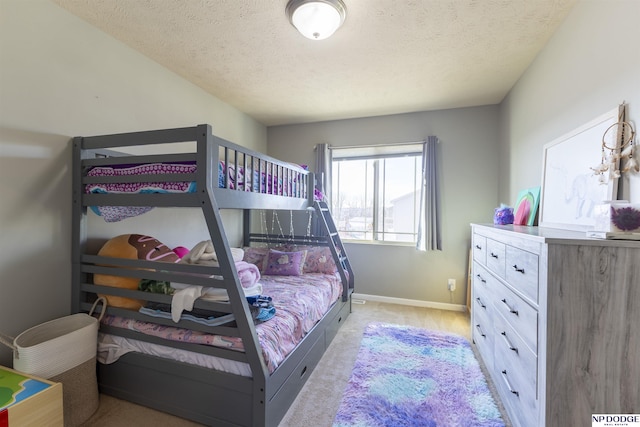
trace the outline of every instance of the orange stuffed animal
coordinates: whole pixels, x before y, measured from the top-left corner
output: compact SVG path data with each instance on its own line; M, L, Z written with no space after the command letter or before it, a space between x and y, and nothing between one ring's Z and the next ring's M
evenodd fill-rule
M177 254L165 245L156 239L150 236L135 234L125 234L113 238L106 242L97 254L108 257L145 260L177 263L180 259ZM94 283L100 285L137 290L141 279L99 274L94 274ZM142 301L123 297L102 295L107 299L108 305L118 307L138 310L145 303Z

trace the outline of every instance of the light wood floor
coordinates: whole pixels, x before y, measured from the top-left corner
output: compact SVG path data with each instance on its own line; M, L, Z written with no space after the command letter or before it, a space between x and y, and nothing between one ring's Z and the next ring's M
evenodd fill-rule
M280 427L312 426L316 427L331 426L358 351L364 328L369 322L382 322L409 325L423 328L447 331L458 334L470 339L470 330L469 317L467 313L366 301L365 304L353 304L353 310L293 404L281 422ZM153 427L168 426L183 427L200 425L195 423L101 394L100 408L85 425L89 427L112 427L127 426Z

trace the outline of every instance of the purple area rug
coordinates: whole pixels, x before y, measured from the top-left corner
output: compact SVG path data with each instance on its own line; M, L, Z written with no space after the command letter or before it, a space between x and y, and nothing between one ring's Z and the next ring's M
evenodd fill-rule
M424 426L504 426L500 413L488 388L487 383L468 341L461 336L411 327L379 323L372 323L366 327L357 359L334 421L333 427Z

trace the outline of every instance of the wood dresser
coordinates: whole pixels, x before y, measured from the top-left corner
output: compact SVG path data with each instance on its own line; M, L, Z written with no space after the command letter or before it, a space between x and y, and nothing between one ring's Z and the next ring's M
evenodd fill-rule
M591 414L640 414L640 241L587 239L585 233L536 227L480 225L472 224L473 265L472 270L472 337L496 387L514 426L558 427L591 425Z

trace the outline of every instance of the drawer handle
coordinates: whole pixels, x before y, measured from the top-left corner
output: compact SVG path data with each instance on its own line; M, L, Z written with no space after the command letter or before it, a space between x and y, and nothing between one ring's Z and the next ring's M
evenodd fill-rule
M475 245L475 248L479 250L482 250L482 247L479 245Z
M517 265L513 265L513 269L517 272L524 274L525 272L524 268L518 268L518 266Z
M515 390L511 387L510 383L507 378L507 372L506 370L502 370L501 372L503 376L504 381L506 385L510 392L514 394L519 397L519 392Z
M482 308L486 309L486 305L485 305L482 303L480 298L478 296L476 299Z
M509 310L509 312L516 315L517 316L519 315L518 310L515 310L511 307L509 305L505 299L500 300L506 305Z
M492 257L497 259L498 257L498 255L493 253L493 252L490 253L491 257Z
M479 278L482 283L486 283L486 279L485 279L479 274L475 275Z
M502 331L501 334L503 337L503 338L509 349L517 353L518 353L518 348L513 346L510 342L506 335L506 331Z
M480 333L481 336L485 338L486 338L486 334L483 333L481 328L480 325L481 324L476 324L476 327Z

